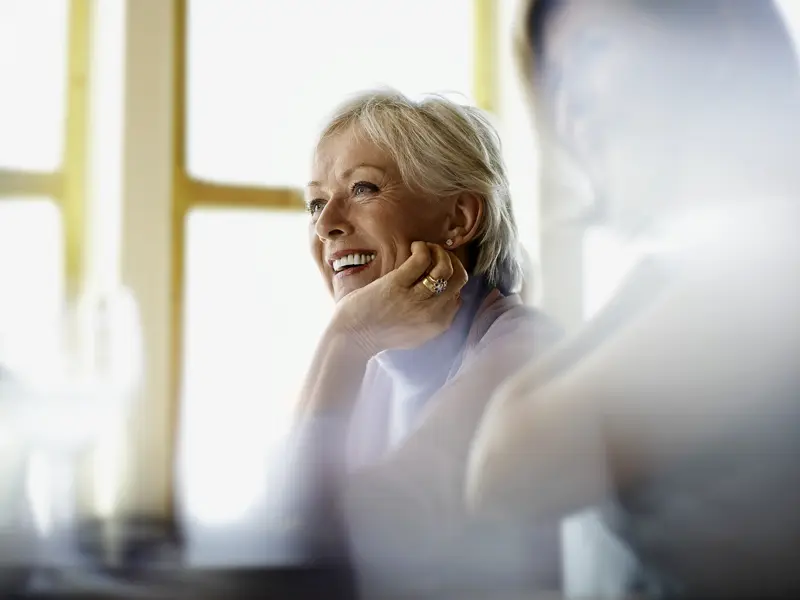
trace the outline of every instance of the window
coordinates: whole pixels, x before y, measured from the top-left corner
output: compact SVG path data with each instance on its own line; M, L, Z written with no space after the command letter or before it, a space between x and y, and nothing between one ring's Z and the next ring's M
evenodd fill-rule
M241 513L260 490L267 452L288 426L288 414L311 359L315 343L330 318L332 306L307 249L307 216L302 212L213 208L193 210L188 216L185 283L185 345L182 423L186 425L182 442L183 453L190 458L184 477L187 483L198 486L187 499L195 513L208 522ZM225 442L209 444L209 438Z
M0 4L0 170L0 363L26 375L37 376L60 367L63 301L76 299L82 276L82 229L86 132L86 77L88 68L89 0L3 0ZM29 465L31 501L38 525L46 528L52 515L50 477L44 456L36 456Z
M61 303L64 293L63 249L63 228L56 204L47 198L30 197L23 199L4 198L0 203L0 312L0 363L12 368L31 372L47 366L42 361L55 360L58 341L57 337L60 325Z
M174 328L178 450L178 502L191 522L212 525L237 520L263 490L262 477L267 452L288 426L288 417L320 333L329 320L332 304L308 251L308 224L300 190L307 178L315 133L330 111L350 94L371 87L391 86L411 95L443 91L468 104L489 96L485 89L492 69L485 70L486 30L475 26L476 14L490 13L493 3L482 0L410 0L401 4L363 0L281 4L270 0L177 0L176 117L177 122L173 268L175 275ZM229 468L235 456L237 472Z
M332 107L355 91L388 84L410 94L448 90L470 97L472 89L472 12L465 0L406 0L401 4L363 0L332 2L274 2L262 0L240 0L234 3L215 0L189 0L187 27L187 170L192 177L239 184L294 187L305 180L315 131Z
M6 0L0 4L0 79L4 83L0 101L0 167L29 171L50 172L58 170L61 165L64 133L66 67L67 27L67 14L68 4L66 0L45 0L33 3L22 0Z
M32 337L28 339L21 332L28 330L43 335L46 326L55 331L55 319L65 297L77 291L81 269L81 216L85 135L83 125L86 120L83 83L87 68L88 0L44 0L34 3L23 0L4 0L0 5L0 79L3 83L3 92L0 96L0 279L3 291L0 300L0 346L23 362L37 358Z

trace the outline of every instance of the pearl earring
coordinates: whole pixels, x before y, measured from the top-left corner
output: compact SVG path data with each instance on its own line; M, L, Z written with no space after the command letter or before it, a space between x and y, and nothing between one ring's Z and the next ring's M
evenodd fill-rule
M447 247L451 247L453 244L454 243L452 239L447 239L445 243Z

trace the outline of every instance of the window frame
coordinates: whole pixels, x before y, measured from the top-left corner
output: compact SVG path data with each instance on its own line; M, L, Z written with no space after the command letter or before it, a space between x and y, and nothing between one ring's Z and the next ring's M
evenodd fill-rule
M88 140L88 81L90 65L91 0L69 0L67 11L67 61L65 93L63 100L66 104L62 161L59 169L48 173L41 173L0 167L0 202L8 199L37 200L44 196L51 198L59 210L64 232L65 301L73 303L77 300L84 282L85 270L85 232L87 148Z

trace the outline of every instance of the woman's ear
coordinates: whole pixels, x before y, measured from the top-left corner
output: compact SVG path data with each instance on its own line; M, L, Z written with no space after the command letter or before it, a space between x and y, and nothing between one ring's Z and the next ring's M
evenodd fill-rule
M481 196L473 193L463 192L455 198L445 234L447 249L454 249L465 245L472 241L478 236L483 221L485 202Z

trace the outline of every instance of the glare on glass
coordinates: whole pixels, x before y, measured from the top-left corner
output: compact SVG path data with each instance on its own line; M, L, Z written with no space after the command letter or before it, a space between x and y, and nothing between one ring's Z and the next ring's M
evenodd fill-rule
M0 202L0 362L27 372L47 371L57 359L60 327L64 296L63 236L61 215L57 206L46 198L18 200L2 198Z
M0 168L44 172L57 170L62 160L62 142L64 133L66 68L68 56L67 47L68 0L1 0L0 5L0 138Z
M308 249L308 217L305 213L258 210L201 209L190 212L187 225L183 379L180 430L180 494L190 515L205 522L234 519L262 494L270 450L288 428L289 417L318 338L331 316L332 302Z
M187 163L191 176L230 183L272 186L304 186L314 134L332 108L348 96L367 88L389 85L409 94L445 92L470 103L473 75L473 52L472 1L465 0L405 0L401 2L366 0L341 0L334 2L278 2L271 0L188 0L187 131Z
M589 228L584 236L583 255L583 295L584 319L590 319L595 315L612 299L627 275L640 257L640 253L624 242L622 238L609 228L603 227Z
M793 40L797 52L800 53L800 2L797 0L778 0L776 4L780 11L787 29Z

